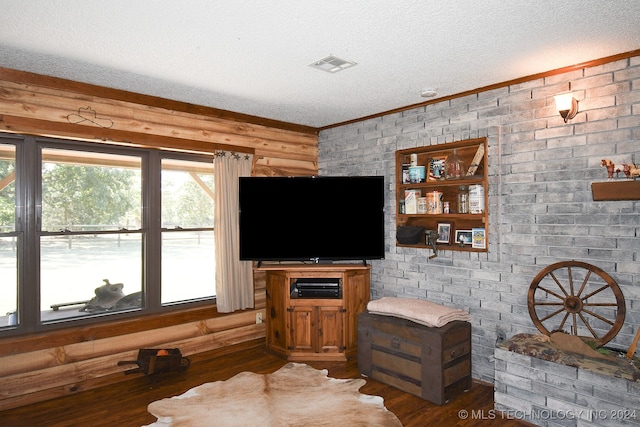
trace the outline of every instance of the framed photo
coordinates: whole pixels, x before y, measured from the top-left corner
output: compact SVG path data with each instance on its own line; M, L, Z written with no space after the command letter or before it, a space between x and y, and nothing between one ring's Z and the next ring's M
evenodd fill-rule
M456 230L455 233L455 242L461 245L472 245L472 230Z
M473 248L484 249L486 248L486 232L484 228L473 228L472 231L472 246Z
M437 223L437 238L436 243L450 244L452 235L452 223L446 222L442 223Z
M447 156L436 156L428 160L428 166L427 181L438 181L444 179L444 164Z

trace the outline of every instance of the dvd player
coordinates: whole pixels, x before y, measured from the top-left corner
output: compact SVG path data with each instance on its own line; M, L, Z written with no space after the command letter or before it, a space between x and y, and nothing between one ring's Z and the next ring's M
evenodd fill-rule
M291 296L295 295L299 298L341 298L342 294L341 292L340 279L338 278L302 278L295 281Z

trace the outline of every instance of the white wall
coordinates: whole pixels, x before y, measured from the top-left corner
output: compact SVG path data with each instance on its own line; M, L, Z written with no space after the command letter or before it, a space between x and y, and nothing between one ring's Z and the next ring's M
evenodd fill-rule
M385 260L372 262L372 297L395 296L426 299L449 306L468 309L473 316L473 377L487 381L494 381L493 353L498 330L504 331L508 337L520 332L537 333L527 309L527 289L538 271L555 262L575 259L600 267L617 281L626 299L627 313L624 327L610 345L627 349L640 323L640 201L593 202L590 182L606 180L606 171L600 165L600 159L609 158L616 163L630 162L634 154L636 163L640 163L640 57L626 59L463 97L322 131L319 137L319 170L321 175L384 175L389 192L386 202L387 224L387 248ZM487 136L489 144L489 253L441 251L436 258L429 260L430 250L395 247L395 150ZM555 110L553 95L571 91L580 102L578 115L566 125Z

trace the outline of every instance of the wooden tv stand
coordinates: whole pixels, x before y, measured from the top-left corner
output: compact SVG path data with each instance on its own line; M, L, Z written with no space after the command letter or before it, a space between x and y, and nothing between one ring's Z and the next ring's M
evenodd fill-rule
M291 361L342 361L357 357L357 345L358 315L365 310L370 298L370 266L362 264L278 264L274 265L262 265L255 270L266 272L266 347L268 351L281 355ZM336 279L341 289L340 296L298 296L296 285L297 279Z

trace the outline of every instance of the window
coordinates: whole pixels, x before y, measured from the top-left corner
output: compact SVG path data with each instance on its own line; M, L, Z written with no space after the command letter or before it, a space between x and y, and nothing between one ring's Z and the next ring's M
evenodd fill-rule
M0 143L0 278L0 291L2 296L0 300L0 319L4 319L4 325L15 325L17 321L17 310L18 296L17 267L18 242L21 234L16 232L15 223L16 189L15 185L16 165L16 149L14 145Z
M39 235L41 320L45 321L141 307L143 284L142 181L142 157L59 149L46 147L42 149L41 189L42 209L41 220L42 226Z
M214 235L213 163L205 164L164 158L162 162L161 190L162 210L162 249L161 302L165 304L191 299L211 297L215 295L215 266Z
M117 317L159 312L177 304L202 304L215 302L215 248L213 236L213 156L207 156L30 137L0 137L0 277L0 333L28 332L67 325L71 322L96 322Z

